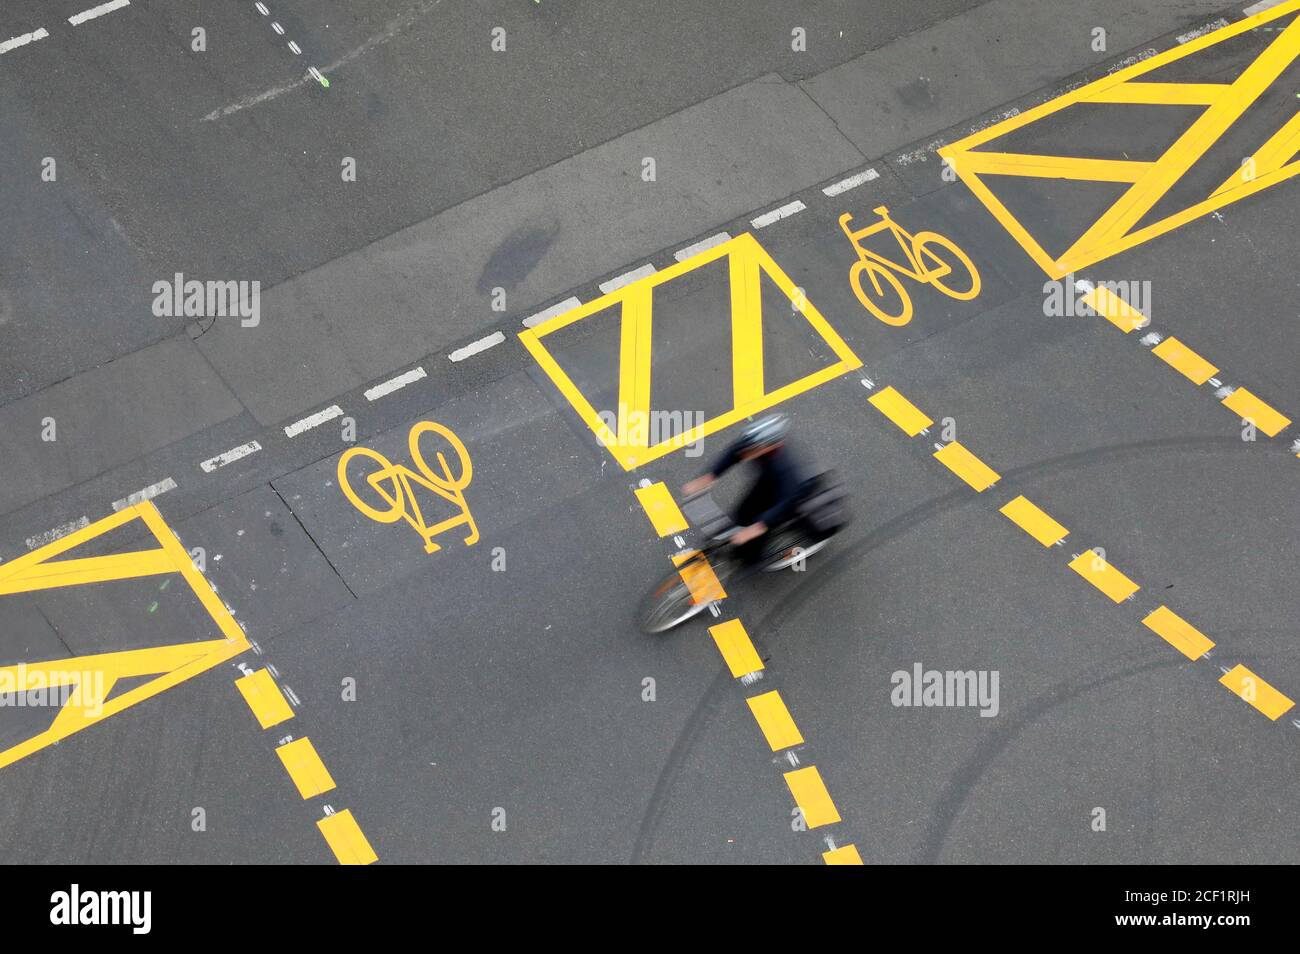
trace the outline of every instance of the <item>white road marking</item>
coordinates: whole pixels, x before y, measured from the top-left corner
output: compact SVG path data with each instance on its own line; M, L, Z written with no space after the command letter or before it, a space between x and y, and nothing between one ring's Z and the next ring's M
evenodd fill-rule
M148 486L112 504L113 510L117 512L134 505L147 501L176 488L177 484L172 478L168 477L163 480Z
M577 297L573 296L529 317L525 318L522 323L524 327L532 328L552 318L578 307L583 303Z
M786 205L759 216L752 220L751 224L755 229L762 228L806 209L805 204L799 200L795 200Z
M373 401L396 391L427 376L422 366L418 366L413 369L388 380L365 391L364 396L369 401Z
M284 31L283 27L277 22L272 22L272 29L279 35L283 35Z
M608 294L644 277L654 274L656 269L652 262L615 277L599 285L602 292Z
M822 188L823 193L828 196L836 196L865 183L876 179L880 176L873 168Z
M268 15L269 11L267 7L259 0L255 5L256 9L264 16Z
M293 423L285 427L284 431L288 437L292 438L329 420L341 416L343 412L339 406L333 405L321 411Z
M1247 16L1251 16L1260 13L1284 2L1284 0L1262 0L1244 8L1243 13Z
M28 550L32 550L61 538L73 532L89 526L90 522L87 516L83 516L78 519L25 539Z
M39 28L32 32L15 37L0 43L0 54L6 53L35 41L48 37L47 31L43 28Z
M388 42L435 7L441 0L428 0L416 9L389 22L383 30L337 60L318 71L313 65L308 72L311 78L324 85L324 73L331 73L378 46ZM212 121L279 97L306 84L310 80L305 76L297 81L273 88L226 106L216 109L202 117L200 121Z
M1107 75L1111 75L1120 70L1126 68L1153 56L1157 54L1157 50L1153 48L1149 48L1135 55L1128 57L1108 68Z
M219 468L248 456L262 449L260 444L255 440L234 448L200 463L201 469L205 472L210 473Z
M1151 332L1140 339L1141 343L1149 347L1152 347L1160 343L1164 338L1157 332Z
M68 22L74 26L130 5L130 0L112 0L111 1L78 13L68 18Z
M1228 21L1224 18L1219 18L1196 29L1180 35L1176 39L1178 44L1184 44L1190 41L1213 31L1228 26Z
M301 707L301 702L291 687L286 684L282 687L285 694L293 705L297 707Z
M300 55L302 51L295 41L289 40L288 45L292 52L296 55Z
M730 234L724 231L711 236L676 252L674 257L679 262L689 259L709 249L731 240Z
M502 332L498 331L451 352L448 356L451 361L458 362L482 352L505 341L505 337Z

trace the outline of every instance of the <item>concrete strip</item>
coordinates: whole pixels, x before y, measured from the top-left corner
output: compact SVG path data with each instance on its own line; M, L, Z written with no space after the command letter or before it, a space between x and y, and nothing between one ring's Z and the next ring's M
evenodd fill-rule
M412 355L437 352L453 341L469 339L484 324L490 288L506 287L513 306L524 312L593 277L614 272L682 239L864 164L863 158L800 89L772 75L746 84L473 199L263 292L259 327L218 322L197 343L258 420L268 425L299 415L339 394L409 365ZM522 244L530 249L530 268L521 269L502 253ZM657 158L658 182L641 182L640 171L644 157Z

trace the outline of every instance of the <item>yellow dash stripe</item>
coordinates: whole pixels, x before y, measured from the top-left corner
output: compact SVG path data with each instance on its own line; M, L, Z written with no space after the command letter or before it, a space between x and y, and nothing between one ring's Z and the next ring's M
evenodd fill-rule
M804 817L805 822L810 829L837 822L842 820L815 766L809 766L804 768L785 773L784 777L791 792Z
M1270 437L1274 436L1291 423L1290 419L1281 414L1244 388L1237 388L1233 393L1223 400L1222 404L1241 418L1253 421L1256 427Z
M335 788L335 783L309 739L305 737L278 747L276 752L297 788L302 798L307 799Z
M1167 641L1172 646L1192 660L1198 659L1215 645L1213 641L1175 613L1162 605L1145 617L1143 622L1147 627Z
M869 403L893 422L909 436L915 436L934 422L890 385L869 398Z
M934 453L933 457L977 491L982 491L993 484L999 479L999 475L958 442L953 441Z
M1069 534L1067 529L1022 495L1007 503L999 510L1009 519L1044 546L1052 546Z
M1160 342L1153 350L1154 354L1199 386L1217 373L1219 369L1174 337L1169 337Z
M264 730L294 717L293 711L267 670L261 669L251 674L240 678L235 683L247 704Z
M669 490L663 482L658 482L648 486L637 488L634 492L659 536L663 537L682 532L688 529L688 524L675 502Z
M1244 666L1239 664L1219 679L1220 683L1269 718L1274 721L1294 706L1293 701L1275 689Z
M827 865L864 865L858 851L854 845L850 844L823 853L822 857Z
M803 743L804 739L793 720L778 691L774 690L757 696L748 698L747 702L772 751L776 751Z
M317 821L318 827L341 865L367 865L379 860L349 810L342 810Z
M1071 568L1115 602L1120 603L1141 588L1121 572L1116 569L1094 550L1089 550L1079 555L1069 564Z
M726 593L707 559L690 560L688 555L672 557L679 566L679 573L691 593L693 603L705 603L726 599Z
M1104 317L1127 334L1137 328L1144 327L1150 319L1104 286L1097 286L1081 298L1082 302Z
M763 669L764 665L743 625L738 618L709 627L710 632L733 677L740 677Z

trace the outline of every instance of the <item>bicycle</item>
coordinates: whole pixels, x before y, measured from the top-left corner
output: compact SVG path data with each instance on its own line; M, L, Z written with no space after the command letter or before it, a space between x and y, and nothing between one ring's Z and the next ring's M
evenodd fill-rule
M425 539L425 553L434 553L442 548L431 538L459 524L468 524L469 534L463 541L468 546L478 542L479 534L462 492L473 479L472 464L465 446L451 430L435 422L423 421L413 426L408 436L408 448L418 473L405 466L395 464L379 452L363 447L350 448L340 457L337 468L339 485L349 500L362 514L379 523L394 523L403 518ZM462 509L460 515L430 526L426 522L412 488L412 483L422 486ZM437 459L442 471L441 477L430 467L419 447L420 437L431 432L437 433L450 444L456 455L460 469L460 477L452 477L452 469L442 451L437 450ZM350 462L362 457L377 465L377 470L366 475L366 483L384 503L379 507L362 499L348 478L347 469Z
M793 516L768 532L762 557L751 567L741 560L730 538L739 530L730 517L717 506L707 490L682 502L683 512L705 541L699 548L686 551L673 559L678 569L649 591L637 613L643 632L662 633L681 625L725 597L725 584L737 581L756 572L775 572L795 565L824 548L839 527L822 533L814 530L812 513L816 508L825 506L829 496L833 505L842 504L843 495L829 475L822 475L807 482Z
M894 272L932 285L949 297L963 301L975 298L981 290L981 276L966 253L945 236L933 231L910 233L891 219L887 207L881 206L873 210L882 220L857 231L850 229L851 213L840 215L839 223L860 258L850 269L850 282L860 303L881 321L894 326L904 326L912 320L913 302ZM885 230L889 231L907 256L909 265L901 265L863 246L861 240ZM969 289L962 283L954 287L944 280L954 273L954 267L939 254L940 249L949 254L964 268L969 277ZM870 279L874 296L869 293L862 280L864 272ZM887 307L894 298L899 299L897 308ZM891 296L880 282L882 278L892 292Z

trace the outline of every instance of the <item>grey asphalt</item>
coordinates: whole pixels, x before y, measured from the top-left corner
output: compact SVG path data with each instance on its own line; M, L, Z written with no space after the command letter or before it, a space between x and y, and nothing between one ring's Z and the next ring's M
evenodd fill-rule
M998 0L890 13L825 3L809 14L809 58L787 54L791 15L778 6L656 4L635 34L589 5L435 5L334 73L329 91L304 86L205 123L201 116L298 78L255 10L199 6L213 36L250 35L194 69L159 37L185 35L190 19L143 5L20 52L18 117L97 148L123 189L107 204L103 184L78 186L58 219L37 187L7 189L71 276L37 309L38 258L26 243L6 291L23 305L5 330L28 377L9 381L0 554L12 560L34 536L171 474L180 485L156 501L186 547L205 547L208 577L259 647L234 663L272 666L300 702L290 727L259 731L223 665L0 771L5 861L328 862L314 824L323 803L353 811L383 862L819 862L826 834L873 862L1294 862L1294 727L1269 721L1214 681L1239 662L1293 696L1300 679L1294 643L1295 458L1288 435L1246 443L1234 416L1099 317L1047 317L1042 274L962 184L943 181L929 145L937 137L1060 88L1220 13L1213 6L1078 4L1047 14ZM648 260L667 267L676 249L798 195L809 209L755 235L864 363L863 367L786 402L806 454L842 473L854 496L855 523L807 568L738 585L720 609L745 623L768 667L752 687L731 680L700 620L658 639L635 631L635 603L676 546L655 536L632 491L643 478L677 487L702 464L679 453L623 473L514 338L521 316ZM1152 329L1179 336L1282 411L1298 407L1290 260L1296 186L1284 183L1094 268L1084 277L1150 280ZM476 475L466 493L482 539L466 547L454 529L430 555L407 525L367 522L338 489L339 421L289 441L278 425L329 402L341 405L364 445L401 461L410 425L428 418L453 428L470 450ZM0 598L4 664L201 639L202 614L145 583ZM984 280L980 298L963 304L916 285L913 323L893 329L865 313L845 280L854 258L835 219L883 205L909 230L939 230L969 252ZM726 299L716 278L672 286L654 339L656 397L709 410L726 394ZM262 328L142 326L136 282L166 260L192 274L265 277ZM823 830L799 831L782 775L791 765L765 746L744 699L764 688L781 692L844 820ZM870 406L861 378L897 388L1002 474L997 485L976 495L931 458L937 437L908 438ZM999 671L1001 713L892 706L891 673L924 667ZM276 14L318 63L342 60L402 14L322 7ZM53 109L60 86L107 98L109 72L166 109L140 110L160 148L131 154L132 129ZM827 360L812 330L768 299L764 314L772 374L794 379ZM610 402L619 340L610 328L569 338L558 359L595 401ZM272 751L284 731L311 737L339 788L303 801ZM1189 663L1140 623L1162 601L1216 640L1212 657ZM92 288L72 264L71 221L94 222L93 208L136 239L83 256L111 277ZM1116 607L1065 565L1093 545L1143 587ZM1063 545L1044 550L997 511L1023 493L1071 529ZM491 29L496 14L523 53L494 81L492 59L448 38ZM646 154L678 159L651 200L610 179ZM50 458L33 438L45 413L102 433ZM346 137L385 175L351 195L332 177ZM95 334L64 333L41 317L102 296L109 309ZM1086 211L1078 194L1023 192L1016 201L1049 203L1037 222L1064 231ZM453 365L443 351L497 327L512 331L505 345ZM429 377L372 403L363 388L419 361ZM209 475L197 463L256 436L265 450ZM832 199L814 187L870 164L878 178ZM83 42L85 57L44 78L36 57ZM18 126L19 155L45 155L34 126ZM144 36L155 48L148 69L122 55ZM994 36L1009 52L972 63L970 51ZM1109 53L1088 49L1092 24L1110 24ZM495 283L509 284L505 316L485 305ZM180 165L204 185L156 184ZM1152 126L1129 121L1113 133L1126 143ZM450 120L475 108L509 125ZM457 80L466 99L428 97ZM290 143L307 141L312 158L289 160ZM192 831L193 808L206 808L207 832Z

